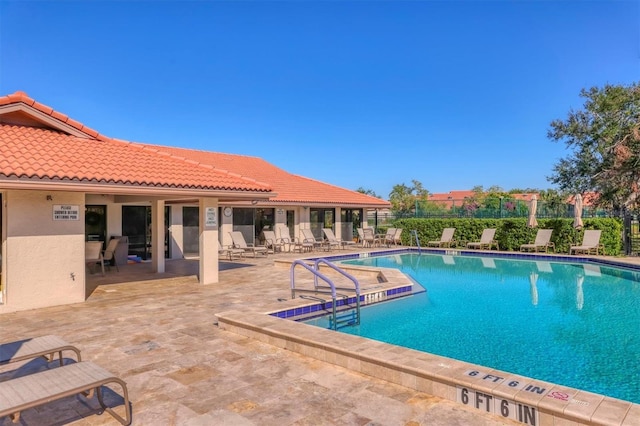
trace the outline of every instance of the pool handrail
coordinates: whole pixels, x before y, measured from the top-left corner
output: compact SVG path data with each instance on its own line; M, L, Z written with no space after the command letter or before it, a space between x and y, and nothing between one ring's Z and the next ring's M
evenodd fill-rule
M416 244L418 248L418 253L421 254L421 247L417 231L416 229L410 231L411 237L410 243L411 245L414 236L415 236Z
M306 269L314 275L314 284L316 291L321 292L317 290L317 279L320 278L328 284L331 289L331 294L334 301L337 298L336 287L330 279L320 272L300 259L293 261L290 270L290 282L292 299L295 299L295 266L300 265Z
M315 270L319 272L319 267L320 263L324 264L341 274L354 283L355 290L357 296L360 296L360 288L358 280L352 275L348 273L331 262L324 258L319 258L315 260ZM317 275L314 275L314 284L317 289L318 287ZM337 289L342 289L347 290L349 289L334 287Z

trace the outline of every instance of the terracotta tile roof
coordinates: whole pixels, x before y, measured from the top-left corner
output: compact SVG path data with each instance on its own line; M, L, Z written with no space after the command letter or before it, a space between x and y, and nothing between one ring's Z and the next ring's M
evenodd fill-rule
M26 111L9 111L12 120L33 122L34 126L19 124L7 124L7 117L0 121L0 178L45 181L61 181L175 188L184 188L204 190L270 192L271 188L268 184L233 173L215 169L194 159L176 158L166 152L160 152L154 147L107 138L46 106L38 103L21 92L0 98L0 107L15 105L23 104L53 119L58 122L81 132L81 136L69 134L58 129L51 129L51 123L36 126L38 119L36 112L30 115L28 107Z
M291 204L327 205L354 206L378 208L383 208L391 206L389 202L378 198L287 172L260 158L256 157L161 146L151 145L145 146L165 152L170 155L201 162L212 166L217 170L223 170L254 178L259 181L268 182L277 195L269 200L274 203Z

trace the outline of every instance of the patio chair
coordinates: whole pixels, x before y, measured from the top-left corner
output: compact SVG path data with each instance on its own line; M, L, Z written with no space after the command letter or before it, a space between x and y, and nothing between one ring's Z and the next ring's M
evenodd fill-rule
M498 242L494 239L496 231L496 228L488 228L484 229L480 238L480 241L476 242L470 242L466 244L467 248L474 249L481 249L479 250L486 249L490 250L494 245L498 251L499 249Z
M604 246L600 244L601 230L585 230L583 236L583 241L581 245L575 246L570 246L569 254L593 254L598 255L601 250L604 254Z
M284 250L284 243L276 237L275 231L265 230L262 232L265 240L265 246L273 253Z
M348 245L353 245L356 243L352 241L346 241L341 239L337 239L332 229L328 228L323 228L323 231L326 237L329 248L334 247L332 246L337 246L343 249Z
M85 263L90 273L93 274L93 270L92 267L99 263L101 267L101 271L103 276L105 275L104 260L103 256L101 252L102 248L102 241L86 241L85 244Z
M365 233L365 229L363 228L357 228L357 230L359 241L361 245L361 247L371 247L373 244L374 239L374 235L373 232L367 233Z
M291 236L288 226L283 224L279 224L275 226L278 231L279 236L278 241L283 244L287 251L292 252L290 251L308 252L312 251L313 247L313 243L300 241L299 239Z
M553 229L538 229L534 242L529 244L524 244L520 246L520 252L531 251L536 252L541 251L548 252L550 249L555 252L555 247L554 243L550 241Z
M0 382L0 417L10 416L15 424L19 422L21 412L28 409L39 407L49 402L76 395L82 394L88 397L92 397L95 390L100 406L122 424L131 425L131 407L125 382L92 362L83 361ZM102 387L113 383L117 384L122 388L124 401L125 419L104 403Z
M242 233L239 231L234 231L229 233L231 237L233 243L233 247L241 249L245 252L251 252L256 258L258 253L268 256L268 251L267 247L263 246L256 246L253 244L247 244Z
M218 254L222 256L226 255L228 256L230 261L233 260L233 256L236 255L240 257L244 257L244 254L245 250L238 248L230 247L226 247L226 248L221 245L220 241L218 241Z
M119 270L116 259L115 255L115 251L120 240L119 238L115 237L110 239L108 244L103 253L103 258L109 268L112 264L116 269L119 273Z
M387 246L387 247L395 243L395 240L396 228L388 228L385 234L380 239L381 244L383 244Z
M364 237L367 242L368 246L371 247L379 246L381 241L379 237L377 236L376 235L373 228L363 228Z
M313 249L318 248L322 248L324 244L324 241L320 239L316 239L316 238L311 230L312 229L301 229L302 237L303 235L302 242L302 243L311 244Z
M395 233L395 235L393 241L395 245L402 245L402 240L401 236L403 231L403 228L396 228Z
M444 247L451 247L454 242L453 238L456 228L444 228L441 236L440 240L428 241L427 246Z
M48 362L52 361L56 353L58 353L59 361L61 367L63 364L63 357L62 355L64 351L72 351L76 353L77 362L81 361L81 357L79 349L71 345L56 335L46 335L12 342L0 343L0 366L14 362L37 358L43 356Z

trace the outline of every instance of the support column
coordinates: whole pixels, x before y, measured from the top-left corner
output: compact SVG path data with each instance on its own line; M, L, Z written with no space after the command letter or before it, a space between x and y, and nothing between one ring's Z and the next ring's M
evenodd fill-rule
M219 282L218 269L218 228L219 224L218 211L218 198L200 198L199 203L199 228L200 232L199 239L199 251L200 255L199 266L199 276L200 284L211 284Z
M152 225L151 235L152 267L155 273L165 273L165 228L164 224L165 220L164 207L165 205L164 200L154 200L151 204L151 227Z

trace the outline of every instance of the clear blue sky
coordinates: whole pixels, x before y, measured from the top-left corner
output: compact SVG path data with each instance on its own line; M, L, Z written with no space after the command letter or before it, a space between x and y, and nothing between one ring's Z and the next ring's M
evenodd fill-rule
M0 95L21 91L108 136L135 141L257 156L291 172L352 189L365 187L386 198L394 185L419 180L431 193L497 185L503 188L552 188L547 179L558 159L567 156L564 144L548 140L549 122L583 106L580 89L607 84L628 84L640 80L640 10L638 1L138 1L0 1Z

